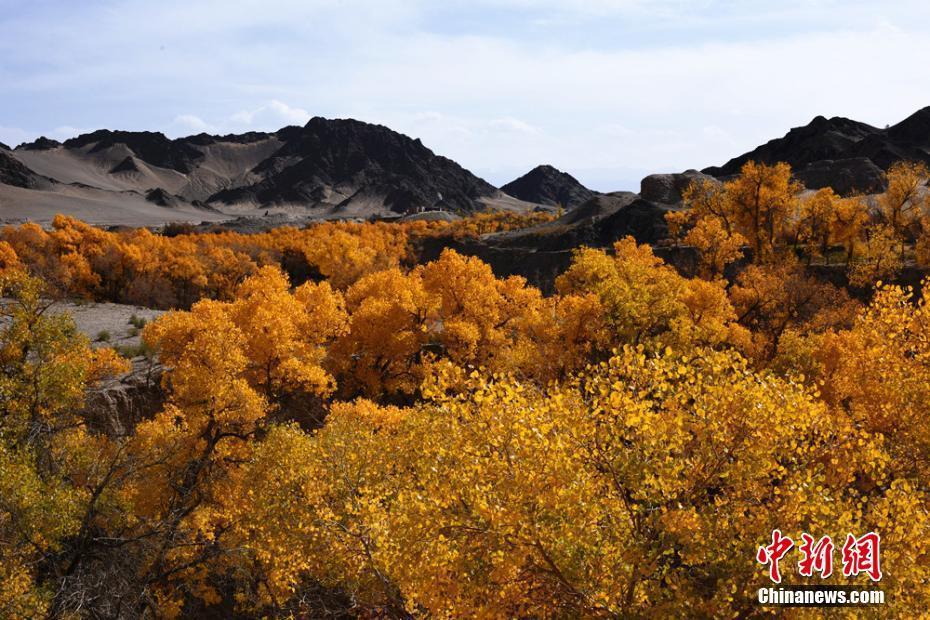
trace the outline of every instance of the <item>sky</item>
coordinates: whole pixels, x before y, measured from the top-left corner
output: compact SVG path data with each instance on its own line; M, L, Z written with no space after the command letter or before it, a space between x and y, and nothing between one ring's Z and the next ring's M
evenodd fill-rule
M741 0L357 0L82 0L0 0L0 140L12 146L43 135L61 140L97 128L161 131L170 137L276 129L317 116L358 119L381 124L421 140L436 153L448 156L497 186L542 163L555 165L598 191L637 189L643 175L719 164L818 116L846 116L878 126L894 124L930 102L930 3L922 0Z

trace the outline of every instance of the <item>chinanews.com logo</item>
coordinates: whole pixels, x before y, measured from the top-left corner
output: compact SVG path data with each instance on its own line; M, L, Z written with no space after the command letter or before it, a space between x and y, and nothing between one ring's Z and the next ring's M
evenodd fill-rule
M782 562L795 546L795 541L777 529L772 531L771 543L759 547L756 556L757 562L768 567L768 578L779 587L768 586L759 589L757 602L764 606L800 606L811 607L876 605L884 603L884 590L859 586L827 585L782 585ZM865 575L873 582L877 583L883 578L880 556L880 535L874 531L858 537L848 532L840 550L841 567L836 568L847 578ZM797 574L802 577L826 579L834 573L834 556L836 548L831 537L827 535L817 539L807 533L802 533L800 545L796 547L800 558L797 563Z

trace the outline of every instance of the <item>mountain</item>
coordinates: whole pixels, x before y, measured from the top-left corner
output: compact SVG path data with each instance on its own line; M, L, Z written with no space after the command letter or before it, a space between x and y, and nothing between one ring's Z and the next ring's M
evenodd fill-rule
M540 165L524 175L501 187L502 191L509 195L524 201L554 206L560 206L567 209L573 208L595 197L597 193L587 188L572 176L549 165Z
M660 204L673 205L680 204L683 200L683 193L693 182L697 182L713 178L708 175L692 169L681 173L673 173L653 174L643 178L641 182L640 196L645 200Z
M24 150L47 150L59 147L61 143L55 140L47 138L44 135L32 142L20 144L17 148Z
M287 128L276 134L283 142L279 149L252 170L261 180L218 192L207 199L230 204L249 202L263 205L286 203L325 205L344 208L354 203L379 204L397 213L408 213L424 208L441 208L457 212L469 212L483 209L482 199L498 197L498 190L449 159L436 155L420 142L381 126L353 120L329 120L317 117L312 119L302 128Z
M717 167L705 168L703 172L721 179L736 174L746 161L753 160L770 164L782 161L791 164L797 178L810 188L819 188L829 185L842 194L879 192L885 187L881 173L897 161L914 160L930 163L930 106L918 111L896 125L883 129L842 117L827 118L818 116L805 126L791 129L785 136L770 141Z
M37 187L43 179L13 156L8 149L4 150L0 149L0 183L14 187L27 189Z
M96 223L128 223L127 218L139 209L157 207L139 225L186 218L195 220L206 212L209 221L238 216L262 216L268 211L287 212L296 224L309 218L386 216L429 210L442 210L463 214L491 208L525 211L537 207L506 195L448 158L437 155L420 142L382 126L354 120L333 120L316 117L302 127L290 126L274 132L252 132L236 135L216 136L203 133L173 140L158 132L99 130L60 142L43 137L14 149L4 167L5 185L26 188L23 172L15 167L19 163L33 174L59 182L43 189L46 195L29 195L0 186L5 219L45 219L47 209L33 209L37 204L69 211L64 196L90 207L91 200L99 206L99 213L89 218ZM122 213L129 202L135 207Z

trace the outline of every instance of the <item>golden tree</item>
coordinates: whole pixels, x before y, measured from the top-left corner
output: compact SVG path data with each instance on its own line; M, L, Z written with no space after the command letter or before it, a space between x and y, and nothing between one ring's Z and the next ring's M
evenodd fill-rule
M614 255L610 256L602 250L586 249L578 251L569 269L556 280L557 289L563 294L594 293L599 297L612 345L648 343L653 349L668 345L711 345L734 344L745 341L740 327L735 323L736 315L726 296L722 283L686 279L656 256L648 245L638 245L628 236L614 245Z
M930 174L926 165L920 162L899 161L894 163L887 171L886 176L888 187L878 198L878 207L887 224L899 238L903 239L922 213L926 210L926 193L924 187ZM901 251L903 256L903 246Z
M791 179L791 167L785 163L769 165L749 161L743 165L739 175L722 185L706 180L694 183L683 194L685 205L692 209L695 222L705 218L717 220L716 228L721 229L728 237L738 233L749 242L754 262L766 262L772 260L785 232L790 216L795 213L802 186Z
M17 268L0 271L0 294L5 298L0 307L0 616L14 618L43 617L66 591L55 586L80 549L90 518L107 499L93 473L105 463L112 447L109 441L89 435L80 416L86 388L106 376L125 371L128 366L110 350L91 351L85 338L77 334L71 319L50 310L50 302L43 299L44 285Z

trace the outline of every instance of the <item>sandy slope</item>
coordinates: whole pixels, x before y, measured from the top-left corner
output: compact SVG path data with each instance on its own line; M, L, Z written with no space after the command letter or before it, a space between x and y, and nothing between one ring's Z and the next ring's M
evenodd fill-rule
M102 225L157 226L170 222L223 221L231 216L212 212L183 204L175 208L161 207L145 200L143 196L134 192L112 192L84 186L57 184L41 190L31 190L0 184L0 223L19 223L31 221L44 225L50 223L56 214L63 213L93 224Z
M167 168L144 161L139 154L120 142L98 150L99 142L42 149L18 148L8 153L37 175L32 189L0 184L0 224L33 221L46 226L60 212L97 225L156 226L171 222L216 222L238 217L260 218L269 215L285 216L296 224L319 219L361 219L398 216L385 204L385 195L374 195L356 187L338 183L325 188L315 204L277 204L262 206L247 198L231 204L213 201L210 209L193 206L192 202L206 200L221 190L250 186L262 180L261 174L252 171L280 150L284 142L273 134L253 141L217 141L193 144L192 148L203 153L203 157L194 159L189 167ZM527 213L539 206L499 193L479 200L486 208ZM159 187L169 194L165 199L173 205L167 207L145 200L146 192ZM286 156L275 158L274 170L285 169L301 160L296 157L291 162Z

